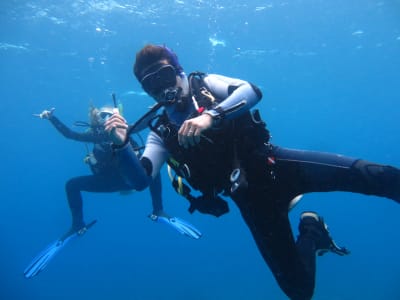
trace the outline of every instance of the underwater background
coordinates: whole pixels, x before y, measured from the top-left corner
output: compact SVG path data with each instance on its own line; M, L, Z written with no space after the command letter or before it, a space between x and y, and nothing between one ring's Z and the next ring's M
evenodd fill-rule
M154 1L38 1L8 0L0 3L0 43L1 141L0 210L0 299L77 299L175 299L277 299L286 299L257 250L254 242L235 205L229 201L231 212L219 218L187 212L188 202L173 191L163 170L164 205L167 212L191 222L203 232L201 240L193 240L178 234L164 225L154 223L147 217L151 212L151 202L148 190L127 195L84 193L85 221L99 220L85 236L68 244L40 275L29 280L24 278L23 270L35 255L69 228L70 217L63 185L69 178L91 173L83 161L86 151L84 144L65 139L47 122L31 115L53 107L56 115L70 127L77 120L86 121L89 103L99 106L112 103L110 94L115 93L124 108L124 116L133 123L154 103L141 89L132 72L135 53L147 43L165 44L176 52L187 73L197 70L246 79L259 86L265 96L258 106L272 133L272 142L285 147L334 152L400 167L400 1L357 0L219 1L158 0ZM400 258L400 206L391 200L349 193L307 194L290 214L295 235L300 214L303 210L315 210L324 217L336 242L347 247L353 252L345 258L330 254L318 258L315 300L400 299Z

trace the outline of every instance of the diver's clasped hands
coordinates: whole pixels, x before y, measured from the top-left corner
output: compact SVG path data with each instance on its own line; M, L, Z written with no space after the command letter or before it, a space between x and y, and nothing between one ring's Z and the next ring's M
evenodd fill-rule
M207 114L203 114L199 116L185 121L184 122L178 132L178 139L179 145L184 146L182 147L187 148L190 146L194 146L199 143L202 135L202 132L212 127L213 121L211 116Z

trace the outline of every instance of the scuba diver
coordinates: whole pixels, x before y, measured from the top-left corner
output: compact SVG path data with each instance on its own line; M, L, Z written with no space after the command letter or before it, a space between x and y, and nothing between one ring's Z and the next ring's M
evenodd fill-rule
M54 114L54 108L50 110L44 110L42 113L35 115L42 119L47 119L64 137L81 142L94 143L93 151L86 156L84 160L89 166L93 175L80 176L69 179L66 183L65 188L69 206L72 217L72 224L70 229L59 239L53 243L35 258L24 273L27 278L33 277L46 267L49 260L70 240L74 237L83 235L96 221L86 224L83 215L83 204L81 192L84 191L89 192L104 193L119 192L123 193L132 191L135 187L126 182L119 172L119 167L116 160L113 157L112 145L109 133L104 130L104 123L113 114L113 108L105 106L99 109L95 107L91 106L89 110L89 117L90 123L80 122L74 124L89 128L84 132L77 132L72 130L62 123ZM189 237L196 239L201 238L201 233L191 224L179 218L169 216L163 209L161 185L161 178L158 174L149 185L150 192L152 199L153 211L149 218L155 222L167 224L180 233ZM130 143L135 152L138 157L141 153L141 147L130 137Z
M257 87L246 81L215 74L193 73L186 75L175 53L165 46L150 44L141 49L136 55L134 74L144 90L157 102L155 109L162 109L161 113L148 124L152 130L148 135L145 149L140 159L135 155L134 150L128 142L132 127L128 126L124 118L116 111L105 124L105 129L112 135L116 157L120 161L121 171L137 190L145 189L158 174L165 162L177 173L172 186L190 202L190 211L198 210L218 217L230 210L223 196L230 197L238 207L252 235L261 254L283 292L292 300L309 300L313 296L315 284L316 256L330 252L340 255L350 254L347 249L339 246L334 242L322 217L315 212L307 211L300 214L299 234L295 240L289 220L288 212L300 195L313 192L344 191L384 197L400 202L400 169L336 154L283 148L271 143L269 133L258 111L251 109L262 99L262 93ZM193 196L191 188L201 192L201 196ZM183 185L183 180L191 186Z

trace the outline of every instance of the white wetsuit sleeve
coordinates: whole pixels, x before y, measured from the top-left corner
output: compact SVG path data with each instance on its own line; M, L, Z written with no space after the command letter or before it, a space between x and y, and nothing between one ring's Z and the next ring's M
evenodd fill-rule
M209 74L204 79L204 81L209 90L219 99L223 99L218 105L209 111L217 114L223 114L223 117L227 119L231 119L236 117L249 110L260 101L262 96L259 90L248 82L243 80L215 74Z

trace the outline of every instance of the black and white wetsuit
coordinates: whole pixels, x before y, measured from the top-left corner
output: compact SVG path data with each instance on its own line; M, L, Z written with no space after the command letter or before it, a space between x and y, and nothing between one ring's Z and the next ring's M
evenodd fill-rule
M295 241L288 218L288 205L293 198L301 194L314 192L345 191L385 197L400 202L400 169L334 154L288 149L269 144L260 147L243 159L243 167L247 174L248 188L242 193L231 197L238 206L245 221L250 230L263 257L273 273L280 286L290 299L302 300L311 299L314 289L316 245L311 242ZM144 189L159 171L170 155L162 138L152 131L148 137L141 164L128 144L117 151L122 171L136 189ZM210 92L223 100L218 106L218 110L227 111L245 99L245 104L238 109L224 115L224 119L235 119L253 107L261 98L252 85L244 81L217 75L209 75L205 77L205 82ZM190 105L185 112L177 110L173 105L166 108L169 121L178 128L196 108ZM232 170L226 170L226 177L229 178Z

